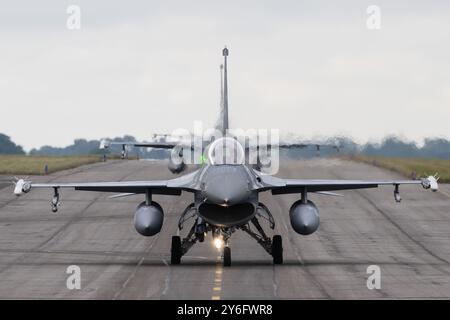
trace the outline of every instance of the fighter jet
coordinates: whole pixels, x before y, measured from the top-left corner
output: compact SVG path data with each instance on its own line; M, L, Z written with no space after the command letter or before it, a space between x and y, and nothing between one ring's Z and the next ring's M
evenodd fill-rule
M293 203L289 211L291 225L295 232L301 235L310 235L318 229L320 220L318 207L308 198L308 193L319 193L327 195L336 195L332 191L369 188L387 185L394 186L394 201L401 202L399 185L421 185L423 188L438 191L438 177L431 176L417 180L361 180L285 179L266 174L245 163L245 149L235 138L224 135L206 146L208 161L193 172L172 179L162 180L60 183L34 183L26 179L19 179L15 184L14 193L19 196L35 188L49 188L54 190L50 206L55 213L60 205L60 189L67 188L83 191L119 193L115 197L141 194L145 199L137 206L134 216L134 225L137 232L144 236L154 236L160 232L164 219L163 208L153 199L153 195L166 195L179 196L184 192L192 194L192 203L187 206L179 218L178 228L180 231L189 220L192 224L186 236L182 238L178 235L172 236L171 251L171 265L180 264L182 258L196 242L203 242L208 232L212 235L214 245L220 250L224 266L231 266L231 238L234 233L241 230L257 241L272 258L274 264L283 264L283 248L281 235L275 235L270 239L260 222L264 221L273 230L275 226L275 221L270 211L259 199L261 192L270 192L274 195L289 194L298 194L299 199ZM227 60L229 51L226 47L223 51L223 94L220 127L224 134L229 129L228 114ZM175 144L163 144L162 148L175 148ZM232 153L220 152L224 149L233 149Z
M168 134L153 134L153 141L149 142L127 141L111 141L104 139L100 141L99 149L105 151L114 146L121 146L121 159L123 160L128 159L128 153L131 147L151 148L164 149L172 149L172 153L169 159L168 169L173 173L176 174L183 172L186 168L186 165L182 158L182 149L176 148L181 146L181 143L172 137ZM178 159L179 157L182 161L174 161L174 159ZM104 154L104 161L107 157L106 152ZM179 153L175 156L173 155L177 152Z
M154 134L152 141L112 141L105 139L100 140L99 149L105 151L103 158L105 162L107 158L106 150L116 146L121 146L121 160L128 159L128 154L131 148L147 148L172 149L168 161L168 169L174 174L178 174L186 170L186 160L183 156L183 150L186 148L194 148L192 144L193 136L187 137L184 135L175 136L170 134ZM224 64L220 64L220 85L221 90L220 111L220 115L214 128L218 130L224 135L227 135L228 125L228 109L224 107L228 104L228 96L224 91L228 92L227 83L224 78L227 76L224 72ZM287 142L283 143L278 143L276 147L286 149L302 149L312 147L316 150L316 156L320 156L321 147L331 148L339 152L342 147L335 143L300 142L290 143ZM252 164L252 167L258 170L262 170L262 166L261 155L257 155L255 159L256 162ZM211 137L202 137L204 140L200 147L203 153L211 142ZM250 151L247 147L245 150L248 152Z

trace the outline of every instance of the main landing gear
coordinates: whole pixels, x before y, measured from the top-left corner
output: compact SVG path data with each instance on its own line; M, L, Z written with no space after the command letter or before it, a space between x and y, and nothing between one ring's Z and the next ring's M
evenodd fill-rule
M171 264L174 265L180 264L182 256L186 254L191 247L198 241L203 242L207 233L211 231L213 238L213 242L217 249L221 250L221 254L224 268L231 266L231 249L229 245L231 236L236 230L241 230L248 234L253 238L272 256L274 264L283 264L283 251L282 238L279 234L269 238L261 226L258 219L259 218L267 221L271 229L274 229L275 225L273 218L270 212L264 205L260 203L257 209L257 213L249 222L241 226L225 227L218 227L207 224L202 218L198 216L194 204L189 205L180 217L178 228L182 231L184 222L193 218L194 222L187 236L182 239L179 235L172 236L171 253Z
M179 235L172 237L171 254L171 264L174 265L180 264L182 256L186 254L188 251L197 241L202 242L204 241L204 237L208 230L206 223L201 218L197 216L197 211L194 204L190 204L184 211L181 216L178 225L178 230L182 230L185 222L190 219L194 219L194 223L191 228L188 234L185 238L181 239Z
M60 198L59 191L57 187L54 187L54 194L51 201L51 209L53 213L56 213L58 210L59 205L60 207Z
M181 240L180 236L174 236L172 237L171 252L171 264L173 265L180 264L182 255L183 255L182 250Z
M282 237L279 235L274 235L272 239L269 238L264 231L255 216L251 221L252 225L257 229L252 231L251 225L247 224L238 228L240 229L248 234L253 238L272 256L274 264L283 264L283 254Z
M227 246L223 248L223 264L226 268L227 267L231 266L231 250L229 246Z
M271 253L273 257L273 263L276 264L282 264L283 262L283 256L282 237L279 235L274 235L272 239L272 251Z

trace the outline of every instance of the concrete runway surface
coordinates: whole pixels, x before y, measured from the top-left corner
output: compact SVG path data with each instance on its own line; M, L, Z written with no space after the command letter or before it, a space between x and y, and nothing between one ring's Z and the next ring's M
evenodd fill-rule
M62 204L57 215L50 212L51 190L34 190L18 199L13 195L11 185L0 189L0 299L55 299L304 299L401 298L450 298L450 188L444 186L442 192L433 193L418 186L401 186L402 204L394 203L392 187L355 191L340 192L346 197L334 197L319 195L310 195L320 210L321 224L317 232L309 236L295 234L290 225L288 211L293 202L298 199L297 195L272 196L269 192L262 194L261 199L273 213L277 224L274 233L265 225L270 234L277 233L283 236L285 265L273 266L271 257L250 237L238 230L231 239L232 266L224 269L218 261L218 251L212 246L210 237L193 247L178 266L169 266L171 236L176 234L177 221L182 211L190 202L192 196L186 193L179 197L154 195L154 200L161 204L165 212L165 220L162 232L153 238L142 237L134 230L133 217L135 208L143 199L142 195L108 200L110 194L67 190L62 190ZM92 181L156 179L172 177L164 162L136 161L111 161L86 166L42 177L35 177L34 181L65 181L69 182ZM394 173L362 164L333 159L286 161L278 174L282 177L364 179L380 179L401 178ZM66 286L66 267L77 264L81 269L81 290L69 290ZM368 265L378 265L381 270L381 290L369 290L366 285Z

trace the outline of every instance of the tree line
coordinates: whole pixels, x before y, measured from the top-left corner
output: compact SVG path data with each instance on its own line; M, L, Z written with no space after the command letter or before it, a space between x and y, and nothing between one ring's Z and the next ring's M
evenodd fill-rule
M339 153L344 154L350 154L359 153L370 156L402 157L403 158L429 158L450 159L450 141L444 138L426 138L422 146L418 146L415 142L407 141L398 137L391 136L384 139L379 143L368 143L361 145L355 142L351 138L345 137L336 137L316 142L322 145L320 148L320 155L324 156L336 154L337 150L332 146L338 146ZM72 144L64 147L56 147L45 145L39 148L32 149L28 154L33 155L50 155L61 156L102 154L105 152L109 154L120 154L121 150L120 146L112 147L106 150L99 150L100 140L96 140L76 139ZM23 148L12 141L9 136L0 133L0 154L26 154ZM140 148L132 148L129 152L130 155L135 155L142 158L149 158L160 159L167 158L168 154L167 150L150 149ZM312 157L317 155L317 148L313 145L303 149L294 148L280 151L282 155L293 158L302 157ZM117 142L128 141L132 142L137 140L132 136L126 135L122 137L116 137L108 140ZM160 136L159 141L163 142L165 138Z

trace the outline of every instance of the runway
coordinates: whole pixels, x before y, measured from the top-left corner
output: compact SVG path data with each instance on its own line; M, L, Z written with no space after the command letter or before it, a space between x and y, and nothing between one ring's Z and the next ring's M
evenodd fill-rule
M176 234L179 215L192 199L192 195L185 193L180 197L154 195L153 200L159 202L165 211L164 225L160 234L151 238L142 237L134 230L133 219L135 207L143 200L142 196L113 199L106 198L111 194L66 190L61 190L62 204L57 215L50 212L51 190L35 190L19 198L14 197L11 186L0 188L0 299L307 299L450 298L450 188L444 186L442 192L433 193L418 186L401 186L402 204L394 203L392 186L375 189L341 192L345 197L310 195L320 211L321 224L317 232L309 236L297 235L289 224L289 208L300 196L262 194L260 200L270 208L277 222L273 233L266 224L262 226L271 234L282 234L285 264L274 266L271 258L253 239L238 230L231 239L232 266L224 269L218 261L218 251L212 246L210 238L192 248L179 266L169 266L171 236ZM174 177L163 162L135 161L112 161L85 166L43 177L33 178L35 182L62 181L66 182L157 179ZM285 162L279 173L280 177L347 179L383 179L402 178L394 173L367 165L334 159L315 159L311 160ZM81 290L69 290L66 285L67 276L66 270L72 264L81 268ZM379 265L381 272L381 289L368 290L366 283L368 265Z

